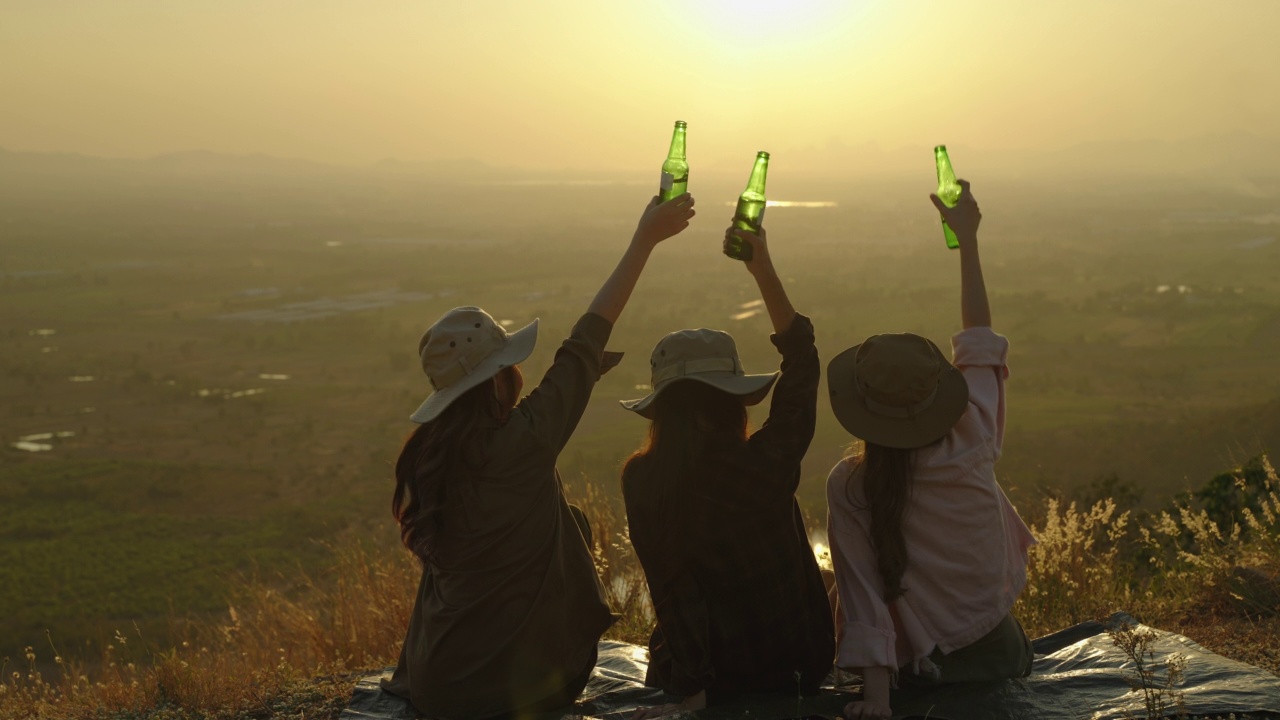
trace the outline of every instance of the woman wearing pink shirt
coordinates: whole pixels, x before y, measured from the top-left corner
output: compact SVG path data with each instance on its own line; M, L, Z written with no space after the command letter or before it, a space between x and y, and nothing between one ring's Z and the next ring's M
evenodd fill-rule
M1004 433L1008 340L993 332L978 252L977 229L982 216L966 182L960 181L963 191L956 208L946 208L935 195L932 200L960 241L962 331L952 338L954 366L931 341L913 334L876 335L840 354L829 364L828 379L832 408L843 427L866 444L863 452L837 463L828 477L829 535L839 596L837 666L862 673L864 699L847 704L845 718L891 718L889 689L895 685L993 680L1027 676L1034 655L1025 632L1010 611L1026 580L1027 549L1035 540L995 480L993 468L1000 455Z

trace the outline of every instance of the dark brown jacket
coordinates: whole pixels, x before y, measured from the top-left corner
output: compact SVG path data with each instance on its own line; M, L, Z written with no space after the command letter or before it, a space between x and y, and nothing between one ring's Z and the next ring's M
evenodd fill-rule
M834 630L827 595L794 494L800 480L800 463L813 437L820 370L811 321L799 315L788 330L771 338L782 354L781 375L774 389L768 421L747 439L724 447L708 448L673 491L667 491L642 456L631 462L622 474L630 535L648 582L658 621L650 642L651 659L646 683L682 697L706 690L712 703L726 695L749 692L813 693L834 664Z
M604 318L588 313L579 320L539 385L517 405L507 423L492 427L485 463L478 472L455 483L441 514L443 519L433 561L425 567L398 667L384 689L410 699L420 713L436 718L464 720L498 715L543 699L566 685L590 663L599 638L613 622L591 554L566 500L554 462L582 415L601 370L602 353L613 326Z

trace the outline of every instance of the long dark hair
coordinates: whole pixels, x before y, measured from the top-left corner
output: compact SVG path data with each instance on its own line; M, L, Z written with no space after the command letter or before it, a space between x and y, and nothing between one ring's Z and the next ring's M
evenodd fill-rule
M511 388L518 388L519 368L508 367L495 376L468 390L457 398L436 418L419 426L405 442L395 465L396 486L392 501L392 513L400 527L402 543L425 564L432 561L442 520L440 515L451 489L484 463L486 442L495 420L500 424L505 422L515 402Z
M852 469L847 489L852 502L857 503L853 493L852 475L858 468L862 468L864 496L870 515L870 537L877 559L878 569L883 581L885 602L890 602L903 594L902 579L909 560L909 555L903 532L903 519L912 494L915 449L899 449L867 442L863 451Z
M649 470L647 477L660 484L659 492L648 495L659 499L660 507L655 508L664 519L671 519L680 506L670 502L681 489L686 487L701 458L717 448L724 448L745 442L748 429L748 413L741 398L701 382L692 380L681 380L664 389L653 401L653 417L645 444L628 459L623 474L626 483L627 472L634 464L643 463Z

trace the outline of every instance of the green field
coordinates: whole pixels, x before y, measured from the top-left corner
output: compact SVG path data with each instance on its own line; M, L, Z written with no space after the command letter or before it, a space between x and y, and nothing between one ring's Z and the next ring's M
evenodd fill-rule
M353 175L316 178L166 175L104 166L93 171L0 174L0 441L0 657L44 641L46 628L63 645L99 638L134 622L159 634L170 616L222 610L233 577L321 571L327 560L325 541L345 533L393 544L390 466L428 387L413 354L419 333L450 306L475 303L516 327L541 317L541 343L524 370L534 382L620 253L651 187L624 179L595 185L483 184L438 185L423 179ZM1280 449L1280 226L1274 194L1146 187L1062 198L996 177L974 187L984 209L983 253L997 330L1010 336L1009 431L999 475L1014 499L1065 492L1114 475L1156 504L1265 449ZM956 254L946 251L923 187L778 182L770 190L776 199L834 201L835 207L770 209L770 246L797 308L813 318L824 359L873 332L911 330L945 345L959 323ZM718 253L734 187L712 179L696 189L700 214L689 231L660 248L610 342L629 357L603 380L559 467L573 489L585 475L611 485L620 463L642 440L646 425L615 402L646 393L648 351L662 334L686 326L731 330L750 373L776 367L766 314L750 314L756 291L747 272ZM823 478L849 441L821 402L818 431L805 465L800 498L814 517L822 517ZM27 441L52 448L33 452L12 445L43 434Z

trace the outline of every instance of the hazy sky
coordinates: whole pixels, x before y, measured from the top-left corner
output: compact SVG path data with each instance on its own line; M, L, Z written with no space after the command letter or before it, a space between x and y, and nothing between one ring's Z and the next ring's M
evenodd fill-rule
M690 152L714 161L754 152L875 143L887 148L943 142L996 149L1142 138L1176 139L1240 130L1275 139L1280 133L1280 1L1075 0L1071 2L858 0L658 0L379 1L279 0L0 0L0 148L134 157L187 149L279 155L345 163L468 157L499 165L622 168L656 165L676 118L690 123Z

